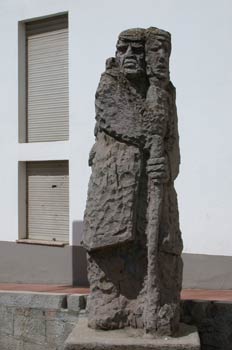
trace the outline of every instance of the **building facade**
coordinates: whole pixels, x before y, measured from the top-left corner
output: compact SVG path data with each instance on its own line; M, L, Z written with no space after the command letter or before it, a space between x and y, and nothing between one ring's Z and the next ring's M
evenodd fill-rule
M78 284L87 285L85 255L80 245L89 174L88 153L94 141L94 95L106 58L114 55L117 35L125 28L157 26L171 32L173 45L171 78L177 88L177 100L182 159L181 172L176 184L180 206L180 218L184 244L184 286L203 288L232 288L231 260L232 228L230 217L230 196L232 153L230 130L231 124L229 98L232 85L230 64L232 51L228 44L232 27L229 15L232 5L225 0L218 4L196 1L187 3L183 0L170 1L147 0L143 3L131 0L112 3L102 0L95 2L80 0L30 0L2 0L0 6L0 40L1 44L0 69L1 117L0 139L2 167L0 174L0 282Z

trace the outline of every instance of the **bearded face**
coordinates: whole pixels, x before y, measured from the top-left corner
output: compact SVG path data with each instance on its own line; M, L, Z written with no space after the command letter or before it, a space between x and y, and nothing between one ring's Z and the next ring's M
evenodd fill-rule
M128 79L132 81L139 81L139 78L147 76L151 82L155 80L158 84L165 85L169 82L169 60L171 49L171 38L169 33L152 27L145 31L141 29L128 30L121 33L117 43L116 60L121 71L126 77Z
M138 41L134 41L119 39L118 43L117 44L116 59L119 65L120 69L121 72L128 78L135 78L145 74L145 53L144 46L143 42Z

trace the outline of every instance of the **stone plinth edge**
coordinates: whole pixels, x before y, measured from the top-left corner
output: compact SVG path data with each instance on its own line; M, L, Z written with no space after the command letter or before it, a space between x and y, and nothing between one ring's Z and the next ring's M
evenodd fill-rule
M67 295L59 293L50 293L28 292L24 291L22 292L4 291L0 291L0 304L7 306L11 306L24 308L24 307L28 308L41 309L56 309L67 308Z
M152 350L200 350L200 340L196 328L182 324L180 335L176 337L150 338L145 337L142 330L129 329L129 328L111 331L95 330L88 328L87 323L87 318L85 317L78 321L77 325L67 339L65 343L64 350L139 350L147 349Z

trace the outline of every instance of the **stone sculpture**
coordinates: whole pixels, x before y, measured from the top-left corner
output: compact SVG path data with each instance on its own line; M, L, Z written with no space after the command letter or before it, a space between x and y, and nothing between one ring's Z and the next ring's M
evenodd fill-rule
M96 94L96 124L95 131L96 141L90 153L89 164L92 168L84 221L84 233L83 244L88 253L88 276L91 290L88 303L88 327L108 330L127 327L141 328L152 335L160 334L171 335L177 330L179 321L179 304L182 276L182 262L181 258L182 242L179 226L178 209L174 181L178 174L180 161L179 150L179 141L175 100L175 89L169 78L169 58L171 50L171 35L166 31L152 27L148 29L130 29L122 32L119 36L115 58L111 58L106 61L106 71L102 74Z

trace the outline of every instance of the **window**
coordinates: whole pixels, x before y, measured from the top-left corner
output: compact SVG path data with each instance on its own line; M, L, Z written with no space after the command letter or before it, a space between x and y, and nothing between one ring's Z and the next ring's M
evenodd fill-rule
M26 165L27 207L27 239L32 240L55 241L68 242L69 232L69 178L68 161L38 161L36 162L27 162Z
M68 14L63 14L42 19L19 23L19 142L27 144L26 149L30 151L30 157L27 162L19 161L19 241L25 240L30 243L34 241L56 242L69 243L69 168L67 160L47 160L33 161L38 158L38 144L35 148L29 143L38 142L47 142L64 141L69 139L69 106L68 71ZM56 159L59 159L59 154L56 154ZM47 144L45 147L51 148Z
M59 141L68 140L69 136L69 109L68 86L68 15L58 15L60 16L51 17L41 20L30 21L25 24L26 52L25 51L26 62L26 142L36 142Z

